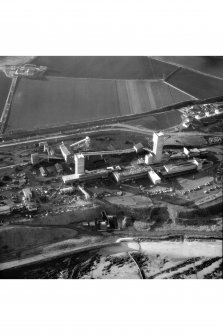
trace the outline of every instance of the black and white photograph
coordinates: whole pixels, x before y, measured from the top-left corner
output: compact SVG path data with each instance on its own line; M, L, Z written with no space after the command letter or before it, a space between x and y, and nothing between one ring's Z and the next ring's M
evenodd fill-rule
M2 0L0 6L0 318L0 333L6 335L137 335L199 335L220 334L222 326L223 272L223 45L222 3L218 0L196 0L187 2L178 0L40 0L36 2L25 0Z
M133 56L64 56L18 57L2 56L0 60L1 118L0 168L1 195L0 214L1 218L0 237L0 274L1 278L44 279L222 279L222 210L223 132L223 57L211 56Z

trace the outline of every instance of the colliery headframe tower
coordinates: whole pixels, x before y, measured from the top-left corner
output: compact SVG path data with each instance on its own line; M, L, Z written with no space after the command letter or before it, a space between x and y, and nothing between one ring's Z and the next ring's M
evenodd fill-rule
M162 132L158 132L160 133L153 133L153 151L149 154L145 156L145 163L147 164L151 164L160 163L162 160L163 153L164 139L164 133Z

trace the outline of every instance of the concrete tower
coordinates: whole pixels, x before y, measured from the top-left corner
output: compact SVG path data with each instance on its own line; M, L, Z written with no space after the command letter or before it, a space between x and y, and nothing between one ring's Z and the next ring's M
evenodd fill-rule
M164 134L161 132L157 133L153 133L153 151L149 154L145 156L145 163L149 165L149 164L153 164L158 163L162 161L162 157L164 141Z
M161 132L157 133L154 133L153 136L153 150L155 157L156 162L161 162L162 158L163 149L164 141L164 134Z
M75 174L77 175L84 174L85 172L85 159L84 155L80 154L76 154L74 155L75 167Z

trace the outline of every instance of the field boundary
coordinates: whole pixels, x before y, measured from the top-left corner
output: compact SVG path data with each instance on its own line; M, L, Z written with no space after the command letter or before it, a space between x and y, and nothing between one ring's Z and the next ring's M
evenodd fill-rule
M181 65L171 61L165 61L161 59L156 59L158 58L150 57L153 59L159 61L163 63L168 64L175 66L176 66L180 69L183 69L188 70L195 73L209 77L223 81L223 78L210 74L194 69L190 67ZM171 76L171 74L167 76L168 77L164 79L166 80L169 77Z

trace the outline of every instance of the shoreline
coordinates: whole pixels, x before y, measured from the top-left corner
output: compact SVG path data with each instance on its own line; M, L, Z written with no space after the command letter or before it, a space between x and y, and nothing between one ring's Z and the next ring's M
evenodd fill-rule
M132 242L137 242L135 243L144 242L155 242L160 243L169 241L176 242L191 242L195 241L199 243L214 242L218 242L222 240L222 237L214 236L210 234L210 236L203 236L188 235L181 233L183 234L166 234L159 236L152 236L148 237L142 236L135 236L121 237L112 242L102 242L94 243L90 245L86 246L81 246L62 250L53 251L46 253L39 254L32 256L27 257L23 259L17 259L9 261L4 262L0 264L0 274L8 271L12 271L20 269L24 267L29 267L29 266L42 264L45 262L56 260L63 257L72 256L75 254L92 251L93 250L102 249L108 247L120 246L123 243L127 245Z

